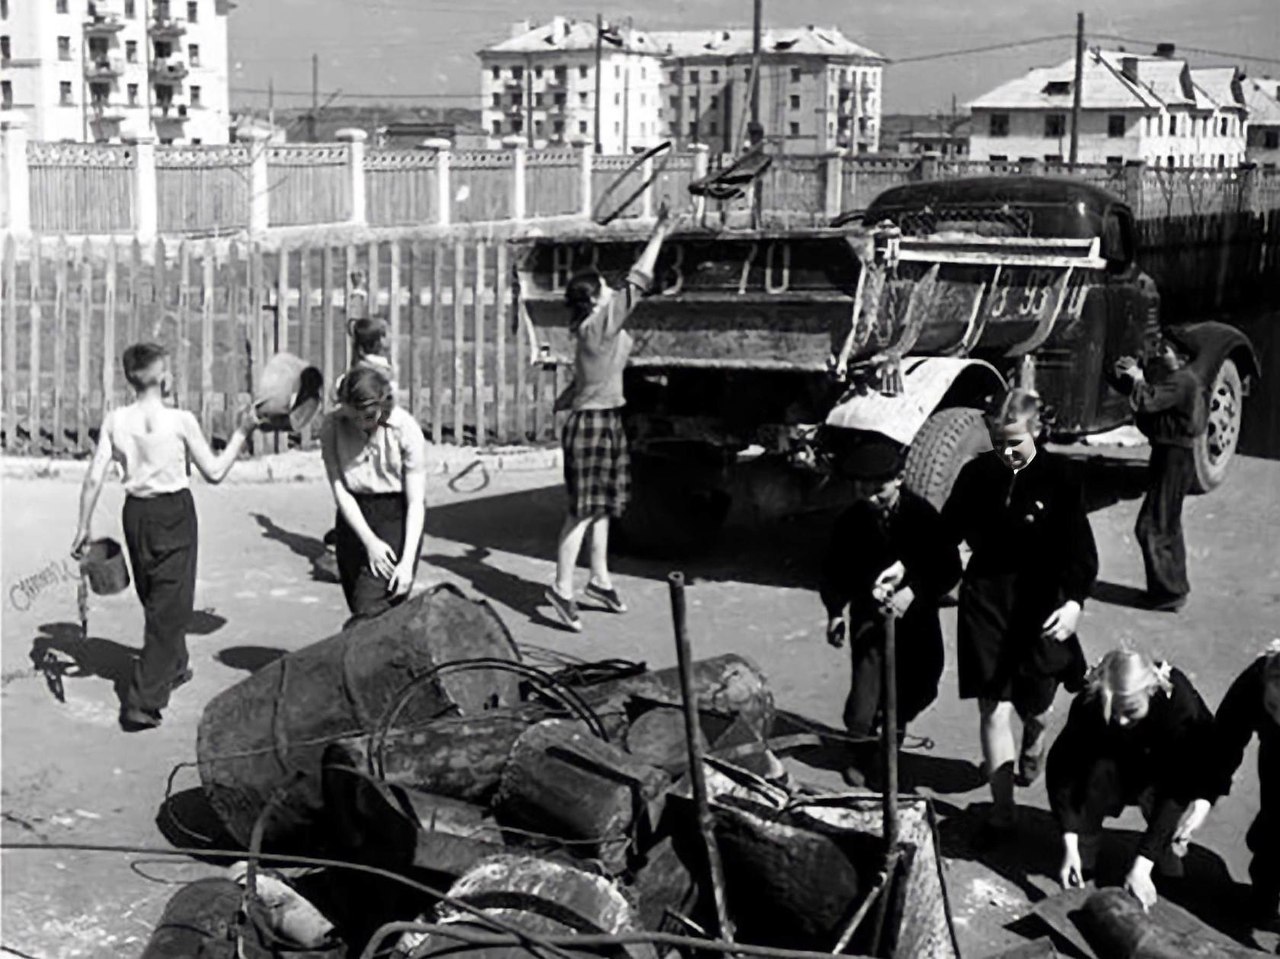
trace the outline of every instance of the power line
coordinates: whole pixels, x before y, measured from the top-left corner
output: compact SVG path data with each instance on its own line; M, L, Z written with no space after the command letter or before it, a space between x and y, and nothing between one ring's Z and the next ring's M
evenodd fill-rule
M1280 58L1253 55L1244 53L1209 49L1176 44L1177 50L1242 60L1248 60L1269 63L1280 63ZM1158 41L1129 38L1114 35L1096 34L1093 38L1115 42L1138 44L1149 46L1153 48L1158 45Z
M910 57L894 58L885 66L892 66L908 63L914 63L1016 48L1050 42L1073 39L1073 34L1057 34L971 48L946 51Z

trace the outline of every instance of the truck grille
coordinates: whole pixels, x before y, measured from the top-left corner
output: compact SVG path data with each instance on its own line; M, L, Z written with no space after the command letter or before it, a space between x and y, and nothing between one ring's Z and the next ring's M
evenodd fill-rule
M960 206L947 205L900 211L886 211L885 218L890 220L907 236L926 236L950 232L958 232L991 237L1028 237L1032 235L1032 216L1028 210L1006 206Z

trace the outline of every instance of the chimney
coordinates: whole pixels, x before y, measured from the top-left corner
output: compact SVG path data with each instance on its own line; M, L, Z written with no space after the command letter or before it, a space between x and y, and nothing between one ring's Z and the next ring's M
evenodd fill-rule
M1124 77L1132 83L1138 83L1138 57L1126 56L1121 59L1121 72Z
M551 26L551 37L553 41L557 41L568 34L568 24L565 18L561 15L556 15L552 17Z
M510 38L515 39L523 36L531 31L532 27L531 21L527 19L515 21L511 24L510 33Z
M1155 49L1155 56L1166 59L1172 59L1176 51L1176 45L1171 42L1160 42Z

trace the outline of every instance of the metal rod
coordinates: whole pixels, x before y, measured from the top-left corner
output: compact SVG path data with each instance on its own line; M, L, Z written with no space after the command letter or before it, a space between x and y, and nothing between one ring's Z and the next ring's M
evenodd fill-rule
M882 705L882 754L885 779L883 786L883 832L884 836L886 888L879 897L871 951L873 955L878 955L890 900L888 889L892 882L896 867L896 855L899 833L898 802L898 746L897 723L896 648L896 618L892 609L887 606L882 609L884 649L882 659L881 701Z
M1069 155L1069 169L1075 171L1078 160L1079 129L1082 105L1083 65L1085 51L1084 12L1078 12L1077 17L1076 43Z
M700 830L706 852L720 936L731 943L734 938L734 930L727 909L723 868L715 838L705 778L703 741L693 682L691 645L688 636L683 572L671 572L668 577L685 721L686 742L690 765L690 781Z
M762 39L763 0L754 0L753 9L753 24L752 43L753 63L750 110L752 123L759 123L759 69Z
M602 139L600 130L601 118L602 70L603 17L601 13L596 14L594 98L593 126L594 142L594 151L597 155L602 153Z
M833 955L841 954L848 946L856 932L868 913L872 905L876 903L887 887L892 873L892 866L896 861L896 857L892 857L888 867L879 874L876 882L845 927L832 951Z

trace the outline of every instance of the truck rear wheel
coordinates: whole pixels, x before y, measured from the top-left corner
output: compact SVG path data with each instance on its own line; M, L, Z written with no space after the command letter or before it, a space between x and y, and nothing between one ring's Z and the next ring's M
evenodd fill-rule
M632 495L627 510L616 523L618 546L627 553L652 556L681 556L699 552L713 546L728 514L731 498L723 483L724 459L719 450L698 443L693 449L680 443L680 448L665 450L661 453L632 451Z
M1206 431L1197 438L1193 447L1195 471L1192 487L1192 493L1202 494L1214 489L1224 481L1228 465L1234 454L1238 442L1242 418L1243 402L1242 380L1235 362L1226 358L1218 368L1208 393L1208 421Z
M954 407L936 411L928 418L915 437L906 461L905 472L905 486L940 510L949 496L961 468L979 453L992 449L982 411L966 407Z

